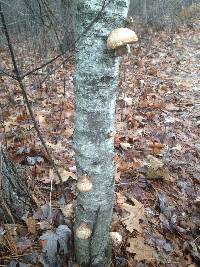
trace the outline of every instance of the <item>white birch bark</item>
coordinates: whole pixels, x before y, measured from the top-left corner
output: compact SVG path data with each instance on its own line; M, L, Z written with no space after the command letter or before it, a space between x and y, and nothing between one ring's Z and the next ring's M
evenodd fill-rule
M76 113L75 120L74 147L76 155L76 163L79 177L86 175L90 180L93 188L88 192L79 192L77 202L75 224L74 230L75 234L75 241L76 259L80 266L100 266L104 267L110 265L110 252L109 229L112 217L112 213L114 200L114 173L115 171L113 159L114 155L114 130L116 93L117 89L119 72L119 58L114 57L114 52L106 50L106 41L109 34L114 28L123 27L127 16L129 0L113 0L109 1L97 0L78 0L76 33L78 37L87 27L101 11L100 16L88 32L81 38L76 47L76 78L75 101L75 109ZM80 229L81 225L85 225L91 231L86 239L79 238L77 234ZM102 7L105 2L107 4L101 13Z

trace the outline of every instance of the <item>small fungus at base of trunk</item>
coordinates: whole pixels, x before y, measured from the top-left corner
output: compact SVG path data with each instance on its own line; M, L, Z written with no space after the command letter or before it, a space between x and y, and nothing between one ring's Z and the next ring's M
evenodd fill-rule
M116 232L110 232L110 236L113 246L116 247L120 246L122 242L122 237L120 233Z
M87 192L91 191L93 186L89 177L85 175L83 176L81 176L78 181L77 186L78 190L81 192Z
M79 239L86 240L84 239L89 239L92 233L92 231L88 224L84 223L82 223L76 230L76 237L78 237Z

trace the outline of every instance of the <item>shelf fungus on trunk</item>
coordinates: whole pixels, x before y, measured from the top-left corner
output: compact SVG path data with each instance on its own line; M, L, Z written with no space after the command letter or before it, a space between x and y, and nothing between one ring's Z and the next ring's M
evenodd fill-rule
M114 29L109 35L107 41L107 48L111 50L114 50L115 54L115 56L121 56L130 53L130 44L132 44L138 41L138 38L135 32L130 29L126 28L116 28L118 29Z
M89 176L85 175L81 176L78 180L77 187L80 192L87 192L91 191L93 186L91 180Z
M76 230L76 237L83 240L89 239L92 233L92 231L88 224L84 223L81 223L77 229Z

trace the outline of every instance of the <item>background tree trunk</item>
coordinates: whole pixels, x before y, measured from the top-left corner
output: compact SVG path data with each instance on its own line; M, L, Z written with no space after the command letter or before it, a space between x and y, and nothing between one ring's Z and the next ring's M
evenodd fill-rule
M69 48L73 48L72 45L74 44L75 38L75 16L76 12L77 0L72 0L74 1L68 0L61 0L61 11L63 24L65 28L64 38L63 39L61 48L63 52L66 52Z
M75 107L76 114L75 121L74 146L76 157L76 163L79 176L78 186L83 181L92 183L92 189L88 192L79 192L77 201L75 227L75 248L77 260L80 266L100 266L104 267L110 265L109 233L109 229L111 221L114 199L114 175L115 171L113 159L114 155L114 131L116 91L118 82L119 70L119 58L114 57L114 52L106 50L106 41L109 34L114 28L123 27L127 16L129 0L104 1L94 0L79 0L78 4L77 25L77 36L84 32L90 23L97 17L97 18L90 30L86 32L77 45L76 58L77 67L76 72ZM101 9L104 3L106 8Z
M25 173L21 166L13 164L6 155L4 151L1 148L0 153L0 215L1 221L8 223L15 223L23 221L21 216L32 213L34 206L35 208L35 203L33 200L29 190L27 184Z

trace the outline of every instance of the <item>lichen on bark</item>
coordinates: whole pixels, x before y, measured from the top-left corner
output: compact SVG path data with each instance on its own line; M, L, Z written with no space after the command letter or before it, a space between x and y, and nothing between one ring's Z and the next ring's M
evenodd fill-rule
M115 57L113 52L106 49L106 41L109 34L114 28L123 27L125 23L128 11L129 1L125 0L108 1L90 0L79 0L77 8L76 25L76 35L80 36L96 17L99 17L88 31L87 31L76 45L75 113L76 111L75 121L74 146L77 168L79 176L86 175L90 177L92 184L92 190L88 192L79 192L77 200L75 227L75 231L83 222L92 228L92 233L90 238L82 240L75 235L75 243L76 257L80 266L108 266L110 262L109 229L112 217L112 212L114 200L114 173L115 171L113 158L114 156L114 137L112 133L114 132L115 112L115 105L119 71L119 58Z

